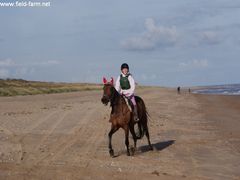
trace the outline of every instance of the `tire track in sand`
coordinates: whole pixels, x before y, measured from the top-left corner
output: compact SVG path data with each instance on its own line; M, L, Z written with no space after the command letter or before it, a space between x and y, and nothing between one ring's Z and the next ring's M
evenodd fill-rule
M64 111L63 115L61 115L61 111L59 112L58 112L57 116L58 120L50 127L49 128L44 134L45 134L40 140L38 144L31 152L27 157L26 155L26 160L32 159L36 159L34 158L39 157L37 158L38 160L40 156L41 158L41 154L39 154L39 149L40 151L41 146L45 144L44 142L48 141L49 138L57 127L64 119L70 112L66 111ZM51 121L53 121L52 119ZM55 118L56 120L56 117Z
M54 111L48 114L39 120L37 121L28 128L26 134L22 135L18 141L20 144L22 148L22 149L21 153L22 151L21 158L22 162L26 162L26 161L27 154L25 153L32 151L30 148L30 150L25 146L27 145L29 145L24 142L25 141L27 140L25 139L32 138L32 134L36 128L37 128L50 119L54 116L59 112L59 110L55 110L57 111Z
M56 161L60 156L64 157L68 156L67 159L72 162L76 159L79 154L75 156L74 153L69 153L73 146L76 145L80 144L82 146L77 146L77 150L80 150L80 156L85 154L85 152L87 151L83 150L90 146L91 148L91 146L89 143L89 138L96 132L92 132L92 130L91 126L93 126L93 121L95 121L96 117L96 116L98 113L98 109L95 105L95 107L93 107L88 111L86 111L85 116L82 120L81 126L78 131L76 131L73 135L73 137L69 140L67 144L65 144L63 148L57 152L57 154L50 160L52 161ZM82 164L88 164L86 163L87 162L83 163L83 160L81 162Z
M97 106L93 107L94 111L91 115L92 117L90 122L86 124L86 129L88 129L88 133L86 134L79 134L79 136L85 135L84 136L86 137L83 138L87 139L83 148L81 148L81 156L79 155L75 157L74 156L72 160L73 164L78 164L83 161L86 162L86 166L95 158L94 155L98 150L101 143L102 144L104 140L104 136L106 129L105 130L106 123L100 119L98 118L103 118L103 116L102 112L104 107L103 107L99 105L97 108Z
M71 135L65 136L62 138L57 140L57 143L52 145L53 146L49 147L49 152L50 153L46 154L37 160L35 164L44 163L44 161L49 164L49 163L60 158L57 158L61 155L77 141L79 140L78 136L77 135L79 132L86 131L85 127L84 125L89 122L87 121L92 113L93 110L94 112L94 109L89 112L88 110L87 112L88 107L86 106L85 105L83 110L82 108L82 112L86 112L84 113L84 117L80 120L79 121L75 127L71 129L69 133L73 133Z
M35 123L28 128L26 134L33 132L33 130L40 126L42 124L49 120L51 117L60 112L58 111L60 110L56 110L52 112L51 112L44 117L37 121L35 122L37 123Z

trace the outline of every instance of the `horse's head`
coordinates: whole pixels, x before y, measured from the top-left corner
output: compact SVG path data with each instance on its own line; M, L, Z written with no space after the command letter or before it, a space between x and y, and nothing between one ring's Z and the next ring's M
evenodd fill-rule
M111 100L113 96L114 85L113 84L113 79L112 77L109 83L105 77L103 79L104 88L103 86L103 96L101 100L103 104L107 105Z

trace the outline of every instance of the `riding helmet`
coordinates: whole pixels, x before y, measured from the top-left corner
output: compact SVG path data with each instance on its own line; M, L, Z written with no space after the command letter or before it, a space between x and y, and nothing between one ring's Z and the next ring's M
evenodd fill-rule
M125 68L127 68L129 71L129 67L127 63L123 63L121 66L121 70Z

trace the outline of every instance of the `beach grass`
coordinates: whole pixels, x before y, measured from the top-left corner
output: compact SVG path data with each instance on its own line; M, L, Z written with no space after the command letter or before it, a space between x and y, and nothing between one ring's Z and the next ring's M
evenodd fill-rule
M0 79L0 96L8 96L27 95L46 94L57 93L70 92L79 91L83 91L98 90L102 89L102 85L98 84L82 83L72 83L52 82L31 81L29 81L21 79Z

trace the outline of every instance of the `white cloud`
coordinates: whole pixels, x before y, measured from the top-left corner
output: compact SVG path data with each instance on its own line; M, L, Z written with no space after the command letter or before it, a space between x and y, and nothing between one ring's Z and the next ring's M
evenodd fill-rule
M8 58L6 59L0 60L0 67L8 67L15 66L16 65L14 61L12 59Z
M145 81L149 80L153 80L157 79L158 75L157 77L157 74L146 74L144 73L140 75L140 78Z
M59 64L60 62L56 60L50 60L46 62L49 64Z
M26 67L22 67L17 69L16 70L15 74L18 78L20 75L20 77L28 73L29 69Z
M60 61L54 60L50 60L48 61L38 62L34 62L29 65L36 66L41 66L44 65L42 66L55 65L60 64Z
M7 59L0 60L0 78L21 78L32 75L35 73L35 68L43 68L47 66L56 65L60 64L60 62L56 60L52 60L40 62L24 63L17 63L13 60L11 58L7 58Z
M6 69L0 69L0 78L5 78L9 77L9 71Z
M183 62L179 63L179 69L182 70L187 70L191 69L189 70L194 69L205 68L209 66L208 60L204 59L198 59L200 60L195 59L194 60L186 62Z
M209 44L218 44L220 42L220 38L218 34L216 33L218 32L210 31L205 31L203 32L199 35L199 39L200 43Z
M5 59L1 60L0 61L0 67L11 67L16 66L21 67L25 66L23 67L36 66L42 66L55 65L60 64L60 61L55 60L51 60L39 62L35 62L24 64L19 64L15 62L15 61L10 58Z
M145 25L146 31L139 35L135 37L131 37L122 41L121 45L124 49L131 50L150 50L154 49L158 47L172 46L173 45L177 42L178 36L178 35L177 31L175 27L170 27L156 26L155 21L151 18L149 18L145 20Z
M126 40L125 40L121 43L122 47L128 50L149 50L154 49L155 45L153 42L147 39L145 39L141 37L132 37L134 38L129 38Z

